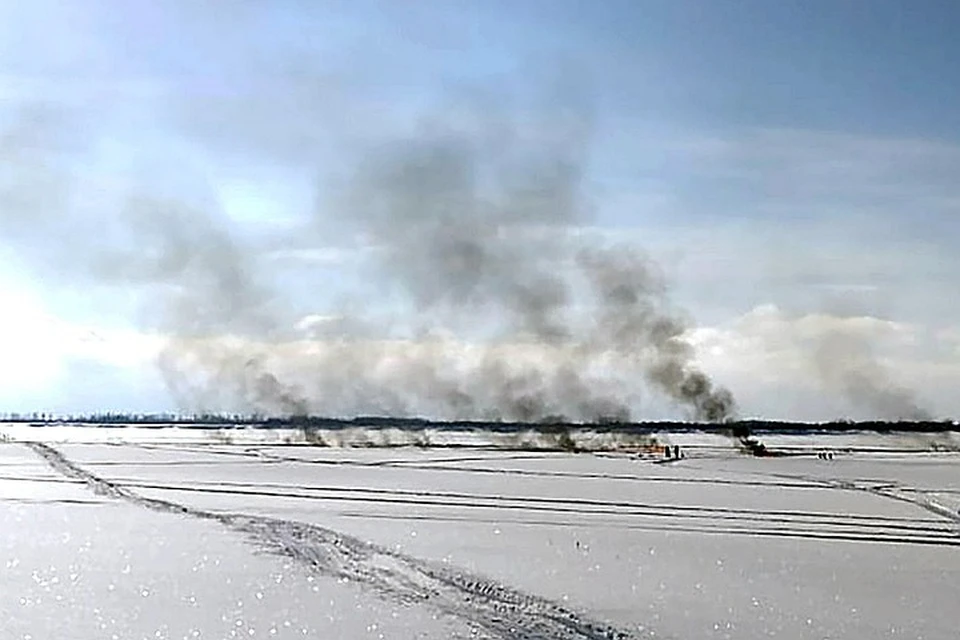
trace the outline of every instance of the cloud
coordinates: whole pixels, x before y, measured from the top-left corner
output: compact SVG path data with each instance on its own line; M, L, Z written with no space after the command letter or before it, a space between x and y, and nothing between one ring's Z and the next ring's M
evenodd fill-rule
M960 365L955 357L960 344L960 326L934 333L926 327L872 316L838 316L827 313L792 314L766 303L723 325L690 329L683 338L696 349L698 365L736 393L744 416L785 420L885 419L951 416L960 411L953 391L960 382ZM384 339L348 317L314 315L301 318L295 328L302 338L264 343L242 337L223 336L185 345L168 364L177 368L182 402L194 409L236 409L235 399L267 370L274 386L295 390L299 397L308 399L310 410L330 415L391 412L400 415L434 415L442 396L462 387L482 401L482 392L469 387L471 376L461 375L472 370L479 385L487 363L510 363L499 373L522 381L526 375L562 375L565 364L578 359L568 348L521 341L471 342L445 332L405 339ZM646 391L640 370L625 376L632 366L628 354L609 353L582 376L592 384L609 378L608 384L618 384L639 418L675 417L676 409ZM203 358L221 363L240 358L256 363L256 367L210 366ZM566 409L561 398L549 398L559 413ZM219 397L209 389L221 389Z
M933 331L929 327L869 316L839 316L826 313L791 314L771 304L760 305L723 326L695 328L687 337L697 348L702 366L737 393L746 414L763 417L820 420L840 417L893 419L956 415L960 408L952 391L960 381L960 364L954 355L944 356L945 341L958 330Z
M348 263L361 261L364 249L350 249L342 247L312 247L310 248L282 248L267 250L264 254L265 259L273 261L310 266L314 265L321 266L342 265Z
M8 289L0 291L0 350L3 354L3 364L0 368L0 386L6 394L13 395L39 385L45 385L59 374L63 343L70 341L70 334L57 320L46 313L30 295Z
M960 413L953 391L960 382L960 325L933 332L926 327L869 316L837 316L826 313L792 314L766 303L723 325L694 328L683 336L696 350L698 365L736 393L743 415L777 419L896 418L913 407L939 417ZM309 409L331 415L390 412L413 415L434 414L433 393L439 397L470 379L455 372L483 371L487 362L510 363L501 373L522 381L526 375L561 375L565 364L576 357L563 348L521 341L490 343L470 342L444 332L407 339L384 339L354 319L333 315L310 315L302 318L291 331L303 337L276 342L229 335L193 340L165 364L176 369L176 406L197 410L237 410L236 398L267 370L278 389L289 385L311 401ZM63 322L28 294L4 293L2 303L7 312L0 322L0 347L6 356L1 383L8 403L33 397L40 403L22 409L94 410L104 407L167 410L166 391L154 374L156 361L170 344L167 336ZM622 354L611 353L595 362L582 378L596 384L612 375L640 418L675 417L676 409L646 392L640 371L625 377L632 364ZM872 380L867 399L852 397L842 378L858 371L864 371ZM834 347L837 361L824 367L818 348ZM566 408L561 398L552 398L558 412ZM88 388L87 380L99 379L98 388ZM315 384L321 395L301 386ZM238 358L238 366L222 365Z
M3 355L3 365L0 369L0 398L6 410L76 410L80 407L94 411L97 400L115 408L129 400L139 407L164 405L159 387L149 388L149 381L163 340L157 336L126 329L106 328L65 321L49 310L34 292L26 291L6 281L0 291L0 351ZM110 384L99 389L88 385L92 372L97 372L101 381L109 380ZM142 386L140 397L124 396L138 386Z

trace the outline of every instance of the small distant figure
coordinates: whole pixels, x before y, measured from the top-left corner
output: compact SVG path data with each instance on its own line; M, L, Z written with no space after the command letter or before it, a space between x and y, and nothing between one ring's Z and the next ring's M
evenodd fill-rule
M669 445L665 445L664 450L665 458L670 460L671 456L671 449Z
M674 445L674 458L679 460L681 458L681 454L679 445Z

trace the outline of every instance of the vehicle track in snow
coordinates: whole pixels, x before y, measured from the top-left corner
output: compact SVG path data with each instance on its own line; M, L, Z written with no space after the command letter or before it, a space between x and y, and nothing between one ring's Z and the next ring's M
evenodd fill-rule
M955 534L960 540L960 513L940 503L926 491L902 486L898 483L889 481L869 482L841 479L837 478L827 479L819 479L834 488L844 490L865 492L880 497L900 502L911 504L955 523L954 528Z
M949 524L936 519L908 520L901 518L817 512L756 510L604 500L565 499L527 496L508 496L414 490L316 486L310 487L224 482L197 482L190 485L116 478L114 482L128 488L169 493L264 497L340 503L348 505L363 504L384 507L410 507L430 510L430 514L350 512L344 514L359 517L369 516L401 520L432 519L443 521L443 512L448 509L478 511L494 510L499 514L517 514L516 523L539 522L531 518L554 518L540 521L554 526L589 518L618 523L621 528L667 530L706 530L730 534L761 535L777 535L820 539L829 538L857 541L960 546L960 540Z
M322 527L295 521L233 513L223 513L194 508L170 501L147 497L102 478L73 463L58 450L43 443L24 443L64 477L83 482L97 494L158 512L176 514L217 522L233 531L243 534L259 549L289 558L317 573L370 590L382 598L408 605L428 606L442 614L464 620L482 637L510 640L620 640L662 637L642 629L634 631L590 619L577 612L543 598L525 593L448 565L429 562Z
M649 483L691 484L769 487L774 486L785 488L820 489L826 486L823 482L797 481L781 481L775 485L769 481L715 477L704 478L678 477L665 475L585 472L458 465L430 460L421 461L405 460L382 461L338 460L281 455L258 447L246 447L241 450L224 450L212 445L189 446L134 444L137 448L154 451L165 451L188 452L200 455L230 457L257 461L268 464L280 464L284 463L323 467L396 468L435 472L445 472L500 476L511 476L540 478L615 481ZM185 466L209 465L209 460L182 462L170 462ZM92 462L90 466L109 466L112 462ZM490 457L488 462L499 462L500 458ZM535 459L530 456L523 456L525 460ZM131 465L128 461L120 465ZM156 463L162 466L168 462Z
M862 492L882 498L912 505L935 515L951 524L950 536L960 544L960 512L940 503L932 494L936 493L955 494L955 490L945 490L913 487L905 486L894 480L851 479L807 474L776 472L748 472L756 475L790 481L791 480L820 483L824 488L845 491Z
M135 477L112 477L107 482L128 490L161 492L161 495L200 494L292 499L349 505L360 503L387 508L400 506L428 510L420 513L345 509L337 512L344 517L401 521L462 522L490 524L507 522L527 526L572 527L581 526L584 518L603 522L605 527L626 530L676 532L717 535L737 535L864 543L909 544L932 546L960 546L960 536L956 527L945 521L941 511L936 518L911 518L796 510L775 510L648 503L644 502L465 493L416 490L220 481L199 481L188 484L145 481ZM474 515L448 513L447 509L475 511ZM81 480L62 478L61 482L77 484ZM484 514L492 508L498 514L495 518ZM825 485L824 490L847 487ZM16 478L0 475L0 480ZM36 482L52 482L48 478Z
M564 526L586 518L604 520L604 526L630 530L689 532L698 534L758 536L865 543L907 544L960 547L960 536L952 523L944 521L945 512L927 508L937 518L912 518L816 511L733 508L602 499L604 500L377 487L340 486L327 484L293 484L200 481L189 485L121 476L111 478L122 486L169 495L196 493L201 494L273 497L330 503L382 506L386 511L346 510L339 513L348 517L445 522L493 522L483 516L486 510L497 510L497 521L504 521L504 514L511 514L510 522L522 525ZM253 448L229 450L189 447L191 453L241 459L256 459L271 464L316 464L386 470L401 464L394 458L387 463L356 460L314 460ZM747 473L763 476L763 480L711 478L702 481L717 484L729 483L765 488L789 488L821 491L841 488L832 479L751 471ZM578 473L575 478L640 482L697 482L699 478L595 473ZM473 471L472 467L446 467L433 461L407 461L401 468L429 471ZM557 471L527 471L532 475L563 479L575 475ZM472 511L475 515L449 514L447 509ZM501 473L512 469L483 468L484 473ZM89 465L111 467L110 461L97 461ZM166 446L146 446L153 450L173 450ZM478 456L461 456L462 460L473 460ZM413 508L398 513L396 507Z

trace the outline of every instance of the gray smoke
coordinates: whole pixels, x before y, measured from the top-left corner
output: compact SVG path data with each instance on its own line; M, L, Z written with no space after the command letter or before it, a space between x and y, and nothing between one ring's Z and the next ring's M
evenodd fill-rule
M838 391L855 407L868 411L871 416L891 420L928 420L932 418L931 414L920 406L913 392L895 382L888 371L878 359L867 341L861 336L837 330L822 337L815 350L815 362L821 377L827 387Z
M589 223L583 188L585 127L576 111L550 120L550 131L534 131L532 149L516 136L505 136L516 144L502 144L504 126L488 127L467 134L440 127L380 149L362 165L347 202L350 219L364 237L380 248L378 276L411 302L417 321L432 328L435 324L468 333L484 327L488 346L512 340L542 347L552 357L534 367L513 367L514 353L490 348L477 366L454 376L439 376L437 366L404 369L411 383L430 393L447 414L475 416L491 409L496 418L534 420L560 416L577 420L630 419L630 396L612 382L637 373L697 419L716 421L730 417L734 403L728 391L716 388L692 363L694 354L683 338L684 322L668 308L664 281L638 247L627 246L590 246L570 235L570 228ZM591 375L610 359L617 361L612 381ZM483 133L497 131L497 140L490 141Z
M547 113L531 131L480 118L469 127L435 122L408 138L378 145L363 157L344 195L325 206L288 241L290 247L323 246L332 221L346 221L344 232L363 238L372 249L367 273L379 283L393 315L385 320L363 312L365 300L353 301L359 315L344 314L317 334L296 325L309 302L291 294L266 258L264 248L214 208L198 207L133 188L114 209L71 219L69 187L79 177L51 163L62 151L54 128L23 119L1 139L2 165L30 171L2 186L2 228L42 240L45 254L98 282L149 293L140 321L170 338L158 362L171 392L183 409L253 411L268 414L377 414L508 420L627 420L634 416L641 380L698 420L723 421L734 414L733 397L696 368L683 317L669 306L664 278L637 247L594 240L574 231L591 223L583 182L588 125L580 113ZM297 289L325 286L320 278Z

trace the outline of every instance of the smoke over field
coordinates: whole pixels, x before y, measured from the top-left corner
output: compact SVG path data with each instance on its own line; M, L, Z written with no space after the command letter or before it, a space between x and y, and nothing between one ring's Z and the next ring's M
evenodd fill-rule
M865 340L848 332L834 331L823 336L815 351L815 362L824 387L838 390L854 406L865 409L872 414L892 419L922 421L931 419L932 415L919 405L915 394L909 389L897 383L889 371L882 365Z
M281 282L264 242L222 213L136 187L96 211L73 209L72 195L83 190L83 174L60 159L84 146L73 139L76 123L27 113L8 126L0 151L4 172L2 226L43 270L150 294L139 319L169 339L158 362L171 393L184 410L242 410L285 415L311 413L346 415L360 413L513 420L629 420L642 392L652 391L682 407L690 419L721 421L733 415L734 398L695 366L683 316L670 306L664 279L639 246L594 239L579 231L592 222L584 177L591 119L579 108L560 108L522 120L478 115L466 123L431 117L409 132L382 141L363 152L334 197L319 198L315 213L286 236L269 238L269 251L330 246L332 237L361 239L359 275L376 284L373 299L353 296L350 313L322 314L299 290L329 286L322 278L300 282L297 294ZM389 310L378 317L365 311L372 302Z

